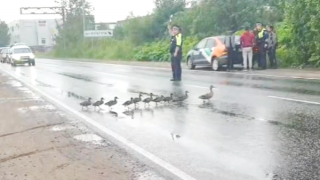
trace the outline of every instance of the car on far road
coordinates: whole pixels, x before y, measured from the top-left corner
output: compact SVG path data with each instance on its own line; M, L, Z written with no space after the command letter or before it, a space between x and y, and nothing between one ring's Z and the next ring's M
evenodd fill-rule
M187 63L189 69L195 69L196 66L207 67L211 67L215 71L221 70L223 66L228 64L228 47L230 47L230 39L231 37L231 42L235 52L235 56L233 60L233 64L243 64L242 51L240 45L240 36L236 35L230 36L218 36L208 37L203 39L192 49L188 52L186 57Z
M0 49L0 57L1 63L7 63L8 59L8 54L7 54L9 49L11 48L9 47L3 47L1 48Z
M28 63L29 66L35 66L35 56L32 51L30 47L23 45L18 45L16 46L12 46L10 50L9 49L9 54L10 62L12 66L20 65L24 65L24 64Z

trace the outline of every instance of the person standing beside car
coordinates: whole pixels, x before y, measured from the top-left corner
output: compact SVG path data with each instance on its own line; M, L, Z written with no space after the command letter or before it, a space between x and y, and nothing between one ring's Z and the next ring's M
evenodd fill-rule
M181 81L182 70L181 66L182 56L182 48L183 42L182 38L181 29L178 25L175 25L170 28L169 26L169 32L171 35L170 53L171 55L171 64L173 76L174 77L170 80L173 81Z
M277 68L276 53L276 49L278 44L277 35L274 30L274 27L272 26L268 26L267 29L269 33L268 42L268 55L270 63L271 68Z
M268 34L267 30L263 27L261 23L257 23L256 26L258 32L257 33L257 37L256 41L259 49L259 58L260 66L262 69L266 69L267 65L266 64L266 54L268 46Z
M248 67L248 59L249 61L249 70L252 70L252 64L253 52L253 48L255 41L255 35L250 31L249 27L246 27L244 32L241 37L241 43L243 59L243 66L244 66L243 70L246 71L247 71Z

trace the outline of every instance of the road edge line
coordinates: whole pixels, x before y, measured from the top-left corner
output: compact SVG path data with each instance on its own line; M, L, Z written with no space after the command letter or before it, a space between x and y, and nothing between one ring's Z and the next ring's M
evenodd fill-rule
M147 151L135 144L129 141L123 137L117 134L105 127L77 111L53 97L44 92L30 84L30 83L26 82L10 72L2 68L0 69L4 72L5 72L28 87L39 93L43 96L64 108L65 109L69 111L78 117L84 120L88 123L102 131L108 135L111 136L128 147L132 149L150 160L161 167L178 177L185 180L196 180L196 179L187 174L170 164Z
M282 97L274 96L267 96L270 98L283 100L296 102L305 103L309 104L320 105L320 102L309 101L296 99Z

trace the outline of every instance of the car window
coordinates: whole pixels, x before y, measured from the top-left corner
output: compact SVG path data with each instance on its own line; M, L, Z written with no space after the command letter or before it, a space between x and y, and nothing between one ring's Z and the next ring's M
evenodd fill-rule
M196 48L202 49L200 48L205 48L205 47L207 40L208 39L204 39L200 41L196 46Z
M240 36L236 36L235 35L234 40L235 45L240 45L241 44L240 40L241 42L241 37Z
M27 53L31 53L31 50L28 48L16 48L18 49L14 49L14 54Z
M218 39L224 44L226 44L226 37L219 37Z
M212 49L211 48L215 47L216 44L214 39L208 39L207 43L206 44L206 48Z

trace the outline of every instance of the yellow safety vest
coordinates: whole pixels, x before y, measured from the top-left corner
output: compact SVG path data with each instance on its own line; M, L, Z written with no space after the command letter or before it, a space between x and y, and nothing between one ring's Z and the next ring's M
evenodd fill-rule
M182 37L181 33L180 33L176 35L176 45L180 47L182 46Z
M267 30L264 28L258 33L258 37L259 39L263 38L264 34L264 32Z

